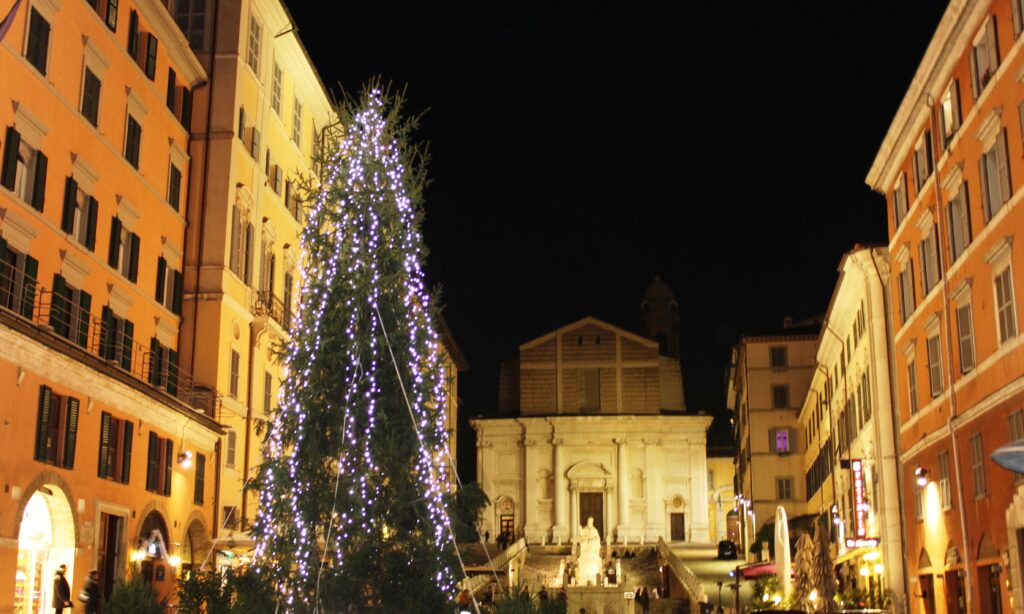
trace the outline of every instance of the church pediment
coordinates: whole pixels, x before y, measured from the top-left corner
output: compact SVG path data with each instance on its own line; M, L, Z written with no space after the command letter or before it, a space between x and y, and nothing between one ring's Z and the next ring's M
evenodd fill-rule
M569 333L574 330L588 328L598 328L610 334L634 341L651 348L658 348L657 342L594 317L589 316L560 327L555 330L520 345L520 351L528 350L552 340L561 335Z

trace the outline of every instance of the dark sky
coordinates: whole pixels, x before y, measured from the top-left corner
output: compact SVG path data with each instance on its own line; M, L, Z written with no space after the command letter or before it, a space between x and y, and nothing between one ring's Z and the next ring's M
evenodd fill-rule
M646 284L658 273L674 288L682 313L682 360L688 407L713 411L724 406L724 375L729 349L740 335L776 326L786 314L801 317L826 310L840 256L855 243L886 242L884 199L864 186L864 177L945 7L945 2L640 2L634 1L457 3L362 1L339 3L337 16L325 15L326 4L291 1L302 37L327 86L354 91L375 74L408 87L411 112L427 110L419 136L430 143L432 158L425 224L430 282L443 285L447 319L472 366L461 386L467 414L490 413L496 404L498 362L514 355L517 345L589 313L628 328L637 328L639 303Z

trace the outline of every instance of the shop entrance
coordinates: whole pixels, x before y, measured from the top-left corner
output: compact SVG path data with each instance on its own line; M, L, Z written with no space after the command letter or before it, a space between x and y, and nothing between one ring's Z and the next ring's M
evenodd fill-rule
M42 487L31 495L20 520L14 603L15 611L36 614L53 611L52 600L53 577L57 568L62 564L67 565L66 578L75 588L74 563L75 546L74 520L71 508L66 497L58 487L52 485Z

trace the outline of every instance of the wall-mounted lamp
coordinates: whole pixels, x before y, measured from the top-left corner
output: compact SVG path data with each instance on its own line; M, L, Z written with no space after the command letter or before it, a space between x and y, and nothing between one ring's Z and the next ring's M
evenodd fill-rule
M191 467L193 455L191 451L184 451L178 454L177 459L179 466L183 469L187 469Z
M915 477L917 485L923 487L927 485L929 481L929 471L927 468L920 466L916 466L914 472Z

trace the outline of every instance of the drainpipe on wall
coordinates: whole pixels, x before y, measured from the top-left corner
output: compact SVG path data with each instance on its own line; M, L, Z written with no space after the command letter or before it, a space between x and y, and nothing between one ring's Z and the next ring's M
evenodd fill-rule
M957 413L953 379L952 326L950 320L948 275L943 274L941 281L941 300L947 340L946 347L947 365L946 374L949 409L947 424L953 455L958 495L958 507L963 545L964 568L966 581L964 585L966 611L972 612L973 594L971 586L970 546L966 517L963 476L954 420ZM933 187L936 197L935 219L937 224L935 241L938 263L942 271L948 271L948 261L943 268L943 251L940 246L940 238L945 235L940 171L936 162L933 169L934 182ZM934 100L929 93L926 100L929 116L929 125L932 135L933 156L938 151L935 146L938 136L935 130L935 121Z

